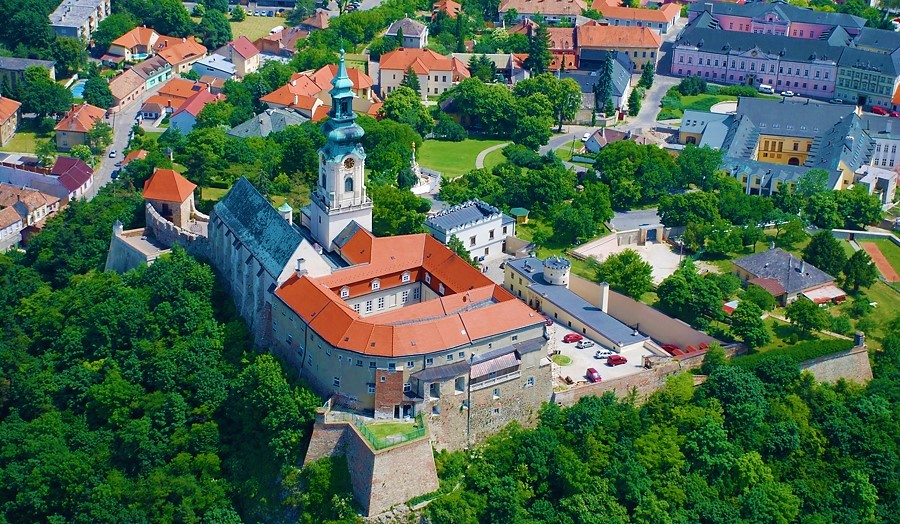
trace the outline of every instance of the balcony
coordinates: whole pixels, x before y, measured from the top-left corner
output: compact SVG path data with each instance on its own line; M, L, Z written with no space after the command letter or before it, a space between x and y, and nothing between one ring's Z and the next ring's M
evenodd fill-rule
M476 391L482 389L501 383L521 377L521 371L515 371L510 373L498 376L476 383L470 384L470 391Z

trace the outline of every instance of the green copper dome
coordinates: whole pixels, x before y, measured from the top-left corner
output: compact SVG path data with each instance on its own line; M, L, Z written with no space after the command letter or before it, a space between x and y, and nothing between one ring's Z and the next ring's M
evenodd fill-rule
M361 153L361 147L358 143L364 134L363 129L355 123L356 115L353 111L352 106L354 95L352 90L353 84L348 75L344 57L344 49L340 53L340 59L336 76L332 81L333 88L329 92L332 98L332 106L329 112L329 119L323 125L322 131L327 138L327 144L323 149L325 156L332 160L345 155L352 151L356 150L357 154Z

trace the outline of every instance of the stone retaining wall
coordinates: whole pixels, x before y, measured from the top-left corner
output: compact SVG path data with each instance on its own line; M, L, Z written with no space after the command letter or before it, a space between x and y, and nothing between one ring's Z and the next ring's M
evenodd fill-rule
M800 368L811 372L818 381L832 383L836 382L840 379L861 383L867 382L873 378L868 352L866 346L858 346L849 350L828 355L801 363Z

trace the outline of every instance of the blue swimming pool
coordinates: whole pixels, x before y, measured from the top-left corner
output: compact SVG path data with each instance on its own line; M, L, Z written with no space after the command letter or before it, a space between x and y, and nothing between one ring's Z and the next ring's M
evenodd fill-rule
M83 98L84 86L87 80L82 79L77 81L72 85L70 89L74 98Z

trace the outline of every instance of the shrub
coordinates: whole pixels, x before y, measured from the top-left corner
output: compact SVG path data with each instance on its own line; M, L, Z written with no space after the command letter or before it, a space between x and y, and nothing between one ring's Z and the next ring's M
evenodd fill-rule
M465 129L451 118L444 114L438 117L438 121L433 130L433 137L438 140L459 142L465 140L467 137L467 133Z
M852 330L850 319L848 315L844 314L837 317L833 317L831 321L831 331L835 333L842 334L849 334Z
M851 349L854 343L850 340L836 339L825 340L809 340L799 343L792 347L774 349L760 353L742 356L732 359L733 364L747 369L751 369L756 367L766 360L785 357L796 364L826 355Z
M718 89L718 94L723 95L750 97L754 97L758 95L758 90L750 86L726 86ZM710 92L712 95L712 91L707 91Z
M227 189L231 186L226 182L217 180L213 180L209 182L209 187L213 188L222 189Z
M691 77L687 77L683 79L678 86L678 90L683 96L688 96L698 95L707 92L707 82L698 76L693 76Z

